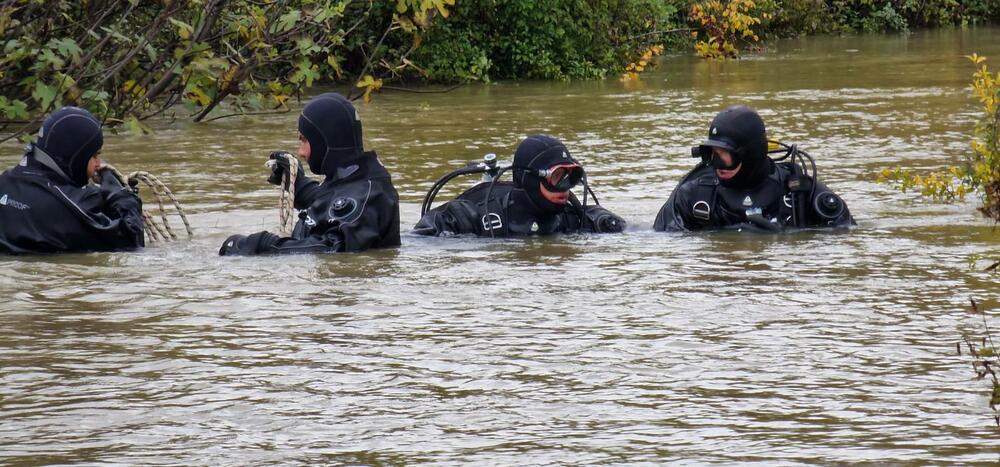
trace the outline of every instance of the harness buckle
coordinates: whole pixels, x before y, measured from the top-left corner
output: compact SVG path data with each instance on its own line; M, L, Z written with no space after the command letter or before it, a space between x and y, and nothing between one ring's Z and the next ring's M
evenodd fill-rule
M710 218L711 209L707 201L702 200L694 203L692 207L692 215L697 219L704 221L708 221Z

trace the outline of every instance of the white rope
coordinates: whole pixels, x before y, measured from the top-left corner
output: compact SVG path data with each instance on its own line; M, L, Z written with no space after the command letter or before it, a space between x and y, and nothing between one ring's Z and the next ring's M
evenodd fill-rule
M282 182L278 187L280 191L278 208L279 210L279 232L284 236L290 236L297 221L297 213L295 207L295 192L294 181L297 177L298 167L298 162L294 156L288 153L283 153L278 156L285 158L288 163L288 170L285 171ZM267 161L264 166L272 170L278 163L277 161L272 159Z
M101 169L109 169L125 187L134 185L129 182L134 180L134 184L142 183L150 188L154 196L159 209L160 223L149 212L144 209L142 213L145 234L149 243L156 243L162 241L172 241L178 238L169 224L166 208L164 206L163 197L166 196L171 201L176 212L182 221L189 239L193 237L193 231L185 213L180 203L169 188L155 176L145 171L137 171L130 174L127 178L116 168L109 164L102 164L94 176L95 182L99 183L98 174Z

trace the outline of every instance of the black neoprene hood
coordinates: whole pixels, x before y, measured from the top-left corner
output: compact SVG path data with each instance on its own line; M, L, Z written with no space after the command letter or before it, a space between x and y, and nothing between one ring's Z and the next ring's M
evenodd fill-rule
M298 121L299 132L309 141L310 151L309 166L314 173L330 176L334 174L337 168L348 165L363 154L362 125L357 111L351 102L337 93L325 93L311 99L300 115Z
M555 212L562 209L563 205L557 205L550 202L541 194L541 179L538 175L538 171L562 164L572 164L579 165L560 140L550 136L537 134L526 137L518 146L515 152L513 163L513 178L514 186L524 191L535 210L539 212Z
M741 187L750 187L757 183L766 176L769 168L766 163L768 146L765 124L757 112L747 106L737 105L725 109L717 114L710 124L708 135L708 139L701 143L702 150L706 148L717 147L728 150L732 154L734 164L742 164L741 169L733 179L722 182L726 184Z
M514 183L516 187L525 188L538 184L541 180L537 175L537 171L544 170L556 165L565 164L574 164L579 165L559 139L546 135L528 135L518 146L516 150L513 163L514 167Z
M739 105L727 108L717 114L709 127L708 138L701 145L722 148L734 153L741 162L747 159L759 159L765 157L767 150L767 144L766 129L763 121L757 112L746 106Z
M87 167L91 158L99 152L103 145L103 136L100 123L91 113L81 108L68 106L59 109L48 116L40 128L34 145L48 155L71 181L79 187L87 184Z

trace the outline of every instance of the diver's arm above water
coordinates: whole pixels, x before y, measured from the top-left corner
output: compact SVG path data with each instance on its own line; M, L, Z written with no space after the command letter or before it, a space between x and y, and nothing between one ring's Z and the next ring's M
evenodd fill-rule
M480 229L478 228L480 216L478 205L470 200L458 198L428 211L418 222L413 229L415 234L431 236L466 234L478 234Z
M398 204L394 190L389 190L377 180L366 180L344 190L338 196L314 202L306 211L305 221L296 228L304 227L304 233L291 237L282 237L266 231L248 235L233 235L224 242L218 253L223 256L340 252L356 252L378 247L398 246Z
M596 233L619 233L623 231L628 223L622 218L614 214L600 205L593 206L588 206L584 212L585 221L581 230Z
M141 199L131 190L123 187L115 180L116 187L106 184L100 188L89 186L83 188L50 186L53 193L69 211L70 216L59 216L60 221L52 224L50 235L62 236L68 251L106 251L134 249L144 246L144 236ZM71 225L70 218L76 218L77 226ZM101 171L109 177L114 177L106 171Z
M305 209L312 205L316 200L321 190L319 189L321 184L317 181L300 173L297 178L295 185L295 208L300 210Z
M696 184L684 183L677 187L662 207L658 213L653 226L655 231L681 232L686 231L697 230L692 221L691 214L691 205L690 200L693 194Z
M269 156L269 166L271 169L271 174L268 179L268 182L279 187L283 185L283 180L289 175L289 164L292 163L296 164L297 168L295 175L295 179L292 183L295 195L295 209L307 209L316 199L318 195L320 183L305 175L305 170L303 165L299 159L297 159L289 153L280 151L274 151Z
M345 251L343 237L334 231L321 235L312 235L299 239L288 237L281 237L268 231L262 231L247 236L243 235L233 235L225 241L219 252L220 256L248 256L282 254L309 253L340 252Z

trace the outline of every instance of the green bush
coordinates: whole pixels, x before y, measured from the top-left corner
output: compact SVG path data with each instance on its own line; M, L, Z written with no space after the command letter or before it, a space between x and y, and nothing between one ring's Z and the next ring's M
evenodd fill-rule
M11 0L0 2L0 114L7 118L0 122L0 133L12 127L12 136L28 133L50 111L63 105L77 105L91 110L109 124L121 124L132 131L144 130L143 119L186 108L195 121L201 121L225 102L228 114L285 110L285 102L319 81L353 81L363 75L365 97L383 83L372 76L393 79L408 65L406 57L434 16L445 16L455 0L395 0L383 2L353 2L346 0L217 0L123 1Z
M775 2L769 10L774 12L774 17L767 27L767 34L784 37L831 32L834 27L832 14L825 0L786 0Z
M885 3L881 8L873 11L868 15L862 19L856 29L869 33L891 31L907 31L909 27L908 21L889 3Z
M1000 19L1000 0L784 0L775 2L776 17L766 32L782 36L829 32L880 32L905 31L913 27L929 27L994 20Z
M660 32L684 25L687 1L674 0L555 0L540 2L529 0L458 0L450 20L433 24L423 37L423 45L414 53L415 61L426 70L430 79L441 81L505 79L552 79L597 78L622 71L627 63L653 44L663 42L669 35Z

